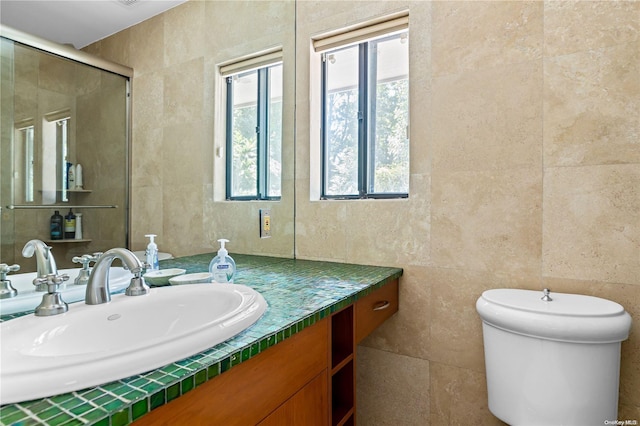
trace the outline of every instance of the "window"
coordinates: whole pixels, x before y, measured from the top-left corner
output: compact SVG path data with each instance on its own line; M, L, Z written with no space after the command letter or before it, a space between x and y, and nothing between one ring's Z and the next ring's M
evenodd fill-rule
M41 168L42 189L42 204L54 204L57 200L57 195L60 194L60 201L64 202L69 201L68 196L68 185L67 178L68 166L72 159L69 155L69 149L71 140L72 126L69 108L61 110L55 111L45 114L42 121L42 133L41 142L38 157L50 160L51 161L44 161Z
M321 136L322 163L321 198L403 198L408 196L409 180L409 141L408 32L405 25L404 30L351 44L325 49L322 55L321 94L321 113L322 117Z
M226 117L226 198L230 200L267 200L280 199L281 193L282 107L282 62L226 76L227 90Z
M22 158L22 163L19 167L22 172L22 176L24 188L24 202L34 202L34 160L35 156L34 147L34 125L29 125L29 126L19 129L20 144L17 146L21 153L16 158Z

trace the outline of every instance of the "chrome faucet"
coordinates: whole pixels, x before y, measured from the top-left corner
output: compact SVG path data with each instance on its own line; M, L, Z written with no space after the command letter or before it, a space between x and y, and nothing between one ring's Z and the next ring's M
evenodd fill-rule
M91 305L106 303L110 301L111 297L109 287L109 272L112 262L117 258L121 260L125 268L130 270L134 275L129 285L125 291L126 296L137 296L147 294L149 289L142 276L143 266L137 256L130 251L124 248L113 248L100 255L96 262L90 275L88 283L86 288L85 303Z
M37 270L37 277L41 278L50 275L58 275L58 271L55 260L51 251L51 247L47 246L42 240L34 239L27 242L23 248L22 253L24 257L29 258L36 254ZM46 284L41 284L35 287L37 291L47 291L47 287Z

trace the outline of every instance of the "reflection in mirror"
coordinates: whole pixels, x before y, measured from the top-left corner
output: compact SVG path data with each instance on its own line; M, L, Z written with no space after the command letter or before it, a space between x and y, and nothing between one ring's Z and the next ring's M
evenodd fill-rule
M294 228L295 170L294 166L295 102L295 1L276 1L242 1L188 2L178 7L182 10L204 8L211 46L202 46L202 54L205 59L205 81L215 82L211 91L205 86L207 104L215 106L212 112L213 143L211 157L213 176L206 178L212 184L204 190L202 221L204 232L203 251L213 251L217 246L216 239L223 238L231 240L228 247L231 252L294 258ZM271 155L269 160L262 158L263 172L260 182L252 179L250 199L233 198L236 194L227 194L226 133L225 118L232 114L226 111L225 102L228 88L224 77L229 68L235 68L234 75L250 69L241 66L255 59L253 68L263 69L270 66L271 83L282 82L282 87L269 86L272 97L264 104L271 113L265 119L273 132L265 139L269 144L259 152ZM262 239L259 227L261 210L269 210L271 214L271 236ZM202 237L196 236L189 242L191 246ZM247 22L251 25L233 25L234 22ZM194 26L198 21L198 15L194 13ZM180 254L179 248L169 250ZM241 194L249 194L249 188ZM184 246L185 251L193 249Z
M25 243L32 239L40 239L49 245L59 267L80 267L71 261L74 256L103 251L113 247L128 247L128 173L129 77L99 68L103 61L90 65L92 57L84 52L46 42L52 53L45 51L37 38L19 33L22 43L4 36L8 30L3 27L0 48L3 63L0 72L2 88L0 178L0 263L21 265L20 273L36 270L35 258L24 258L21 252ZM60 235L52 231L53 216L57 212L68 219L62 226L67 226ZM75 233L75 215L82 215L83 229L82 235ZM33 41L38 48L23 44ZM82 184L78 179L82 169Z
M61 202L68 202L68 176L69 166L71 165L68 153L69 147L70 109L62 112L62 118L58 118L59 113L51 114L47 114L42 122L42 136L41 143L43 156L42 167L42 204L46 205L57 203L57 195L59 192Z
M54 127L56 136L52 144L56 149L56 159L57 159L54 170L54 175L57 182L56 187L61 189L61 201L69 201L67 192L69 188L69 172L71 164L68 157L68 131L70 116L61 120L46 124L44 122L42 127L50 125ZM55 180L50 177L48 178L44 178L43 183L48 180ZM43 145L47 144L47 139L43 138ZM43 135L46 134L43 130Z
M34 201L34 125L30 123L25 126L16 125L16 145L15 162L14 167L17 172L14 177L14 184L18 194L23 194L24 197L23 202L28 203Z
M226 126L227 152L232 153L227 159L227 199L259 200L279 199L281 195L281 174L282 164L281 160L282 134L282 62L269 66L233 75L227 78L227 122Z
M294 195L295 43L295 0L260 1L250 0L188 1L164 13L90 45L84 49L135 69L133 110L132 219L131 245L133 250L144 250L148 242L144 234L156 233L159 250L177 256L217 252L219 238L229 239L229 252L284 257L294 257ZM223 73L227 66L275 52L281 52L282 69L281 146L279 171L280 188L271 188L281 198L264 200L228 200L226 196L226 79ZM260 210L271 210L271 237L260 238Z

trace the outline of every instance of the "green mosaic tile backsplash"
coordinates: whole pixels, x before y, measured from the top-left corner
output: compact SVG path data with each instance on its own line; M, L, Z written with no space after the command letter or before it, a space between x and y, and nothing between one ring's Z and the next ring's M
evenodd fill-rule
M269 306L263 317L255 324L229 340L200 353L158 369L92 388L42 399L0 406L0 425L45 425L60 426L83 425L118 426L129 424L150 411L184 394L296 333L402 275L402 270L398 268L332 263L232 254L237 266L236 283L252 287L263 295ZM161 268L181 267L191 273L207 271L209 262L216 253L205 254L160 261ZM1 317L4 322L15 316Z

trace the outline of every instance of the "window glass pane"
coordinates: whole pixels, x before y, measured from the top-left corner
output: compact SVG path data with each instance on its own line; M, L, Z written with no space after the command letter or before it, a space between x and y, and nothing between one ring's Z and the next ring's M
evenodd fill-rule
M258 85L257 70L233 76L232 137L232 160L230 177L231 181L231 196L257 196L257 136L256 132L258 108L257 107Z
M25 202L34 202L34 127L30 126L22 130L22 134L24 138L24 168L25 190Z
M59 179L62 184L57 187L62 188L61 197L61 201L69 201L67 192L69 188L68 176L68 166L70 166L68 155L68 132L69 118L57 121L57 128L56 139L57 137L56 148L60 152L59 156L62 167L59 168Z
M267 166L268 164L267 196L272 197L277 197L281 196L281 173L282 167L281 163L282 139L282 68L282 64L280 64L269 68L269 118L269 128L268 155Z
M370 115L369 148L369 193L408 193L409 185L409 145L408 128L409 122L408 93L408 38L406 33L369 42L369 52L370 63L369 74L371 79L370 86Z
M348 48L332 52L326 58L325 101L325 195L358 195L358 113L359 98L358 93L358 45Z

